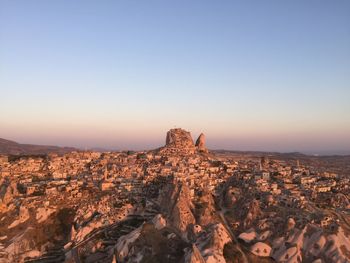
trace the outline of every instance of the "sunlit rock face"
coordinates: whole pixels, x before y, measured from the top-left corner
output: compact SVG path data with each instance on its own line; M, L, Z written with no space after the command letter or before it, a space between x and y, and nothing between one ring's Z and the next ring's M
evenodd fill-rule
M195 145L200 152L208 152L208 151L205 144L205 136L202 132L196 141L196 144Z
M202 132L196 141L196 144L194 144L191 134L191 133L183 129L179 128L175 128L168 131L166 137L166 143L165 147L162 148L163 152L175 154L193 154L197 152L207 153L208 151L205 144L205 136Z
M191 133L187 131L180 128L176 128L168 131L166 137L166 144L164 148L163 146L163 152L167 153L178 154L192 154L196 152L196 148L194 144L193 140L191 136Z
M186 148L193 147L194 145L191 135L191 133L180 128L175 128L177 129L172 129L167 132L166 141L166 146L171 147L182 148Z
M162 208L164 213L168 215L169 221L173 227L179 231L184 240L188 240L188 231L189 227L195 224L195 218L192 212L193 208L189 191L187 185L177 184L169 184L166 188L162 194L160 202Z
M186 253L185 258L185 263L205 263L205 261L196 245L194 244L192 244L192 250L188 250Z
M197 250L192 248L192 254L196 255L196 261L186 261L191 262L201 263L202 258L206 263L213 263L211 262L220 263L225 263L227 262L223 256L224 246L227 244L232 242L231 238L230 238L229 234L225 228L222 223L217 223L211 225L194 243L200 252L201 256L200 258Z

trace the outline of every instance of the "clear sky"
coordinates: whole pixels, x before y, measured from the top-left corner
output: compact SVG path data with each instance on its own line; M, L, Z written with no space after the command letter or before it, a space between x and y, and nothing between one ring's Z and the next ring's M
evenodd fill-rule
M208 147L219 149L330 152L350 151L350 0L304 0L180 1L34 0L0 0L0 137L28 143L63 145L83 147L102 147L124 149L136 149L153 148L164 144L166 131L175 126L190 130L194 138L202 131L206 134Z

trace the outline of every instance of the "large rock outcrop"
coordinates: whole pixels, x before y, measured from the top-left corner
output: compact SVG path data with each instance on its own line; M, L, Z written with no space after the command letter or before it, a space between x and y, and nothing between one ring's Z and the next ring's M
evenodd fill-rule
M198 151L203 152L208 152L208 151L205 144L205 135L202 133L201 133L196 141L195 147L196 146L198 150Z
M1 181L0 184L0 207L4 207L3 208L4 211L6 207L6 206L13 202L15 196L18 195L17 185L16 182L10 182L7 178ZM2 209L0 209L0 213L2 210Z
M181 235L184 240L189 240L188 231L196 222L195 218L192 212L193 206L190 195L189 190L186 184L170 184L165 188L160 197L161 201L160 202L163 212L168 216L169 222Z
M159 227L159 219L163 220L161 215L157 215L152 221L143 224L128 234L124 235L119 238L117 243L114 247L114 250L116 261L121 263L126 262L130 263L143 262L170 262L168 263L182 262L184 255L184 248L188 245L177 234L172 231L174 229L165 226ZM102 261L106 263L111 261ZM89 261L93 263L97 261Z
M198 222L197 223L202 226L206 226L213 223L214 222L218 222L219 220L217 216L216 216L214 199L210 191L209 190L203 189L203 191L201 197L199 197L199 205L196 211L197 220Z
M196 144L194 144L191 134L191 133L183 129L179 128L175 128L173 129L172 129L167 132L166 141L166 146L161 149L163 153L178 154L193 154L197 152L207 153L208 151L205 144L205 136L202 132L196 141Z
M180 148L193 147L194 145L190 132L184 130L180 128L174 128L176 129L172 129L167 132L166 141L166 146L170 146Z
M229 234L225 228L221 223L217 223L210 226L205 233L196 240L195 244L199 251L205 263L210 263L214 262L219 263L226 263L224 256L224 246L232 241ZM200 263L200 257L197 256L197 260L199 257L199 260L193 261L197 263ZM198 251L194 250L191 252L198 255Z

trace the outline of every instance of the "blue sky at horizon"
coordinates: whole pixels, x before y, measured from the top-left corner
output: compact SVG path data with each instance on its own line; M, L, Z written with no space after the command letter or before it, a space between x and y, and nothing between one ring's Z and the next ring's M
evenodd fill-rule
M249 1L88 1L0 0L0 137L28 143L133 149L153 148L164 143L166 131L175 126L190 130L194 138L203 130L210 148L250 150L326 152L350 151L350 2L345 0Z

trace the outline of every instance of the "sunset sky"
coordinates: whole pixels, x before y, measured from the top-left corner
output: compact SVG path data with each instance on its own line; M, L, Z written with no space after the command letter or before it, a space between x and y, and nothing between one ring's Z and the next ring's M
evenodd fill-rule
M113 149L150 149L164 144L166 131L176 126L191 131L194 138L201 132L206 133L208 148L215 149L288 151L300 151L310 153L339 153L350 152L350 0L324 1L320 0L192 1L156 1L22 0L0 0L0 137L24 143L46 144L82 147L101 147Z

